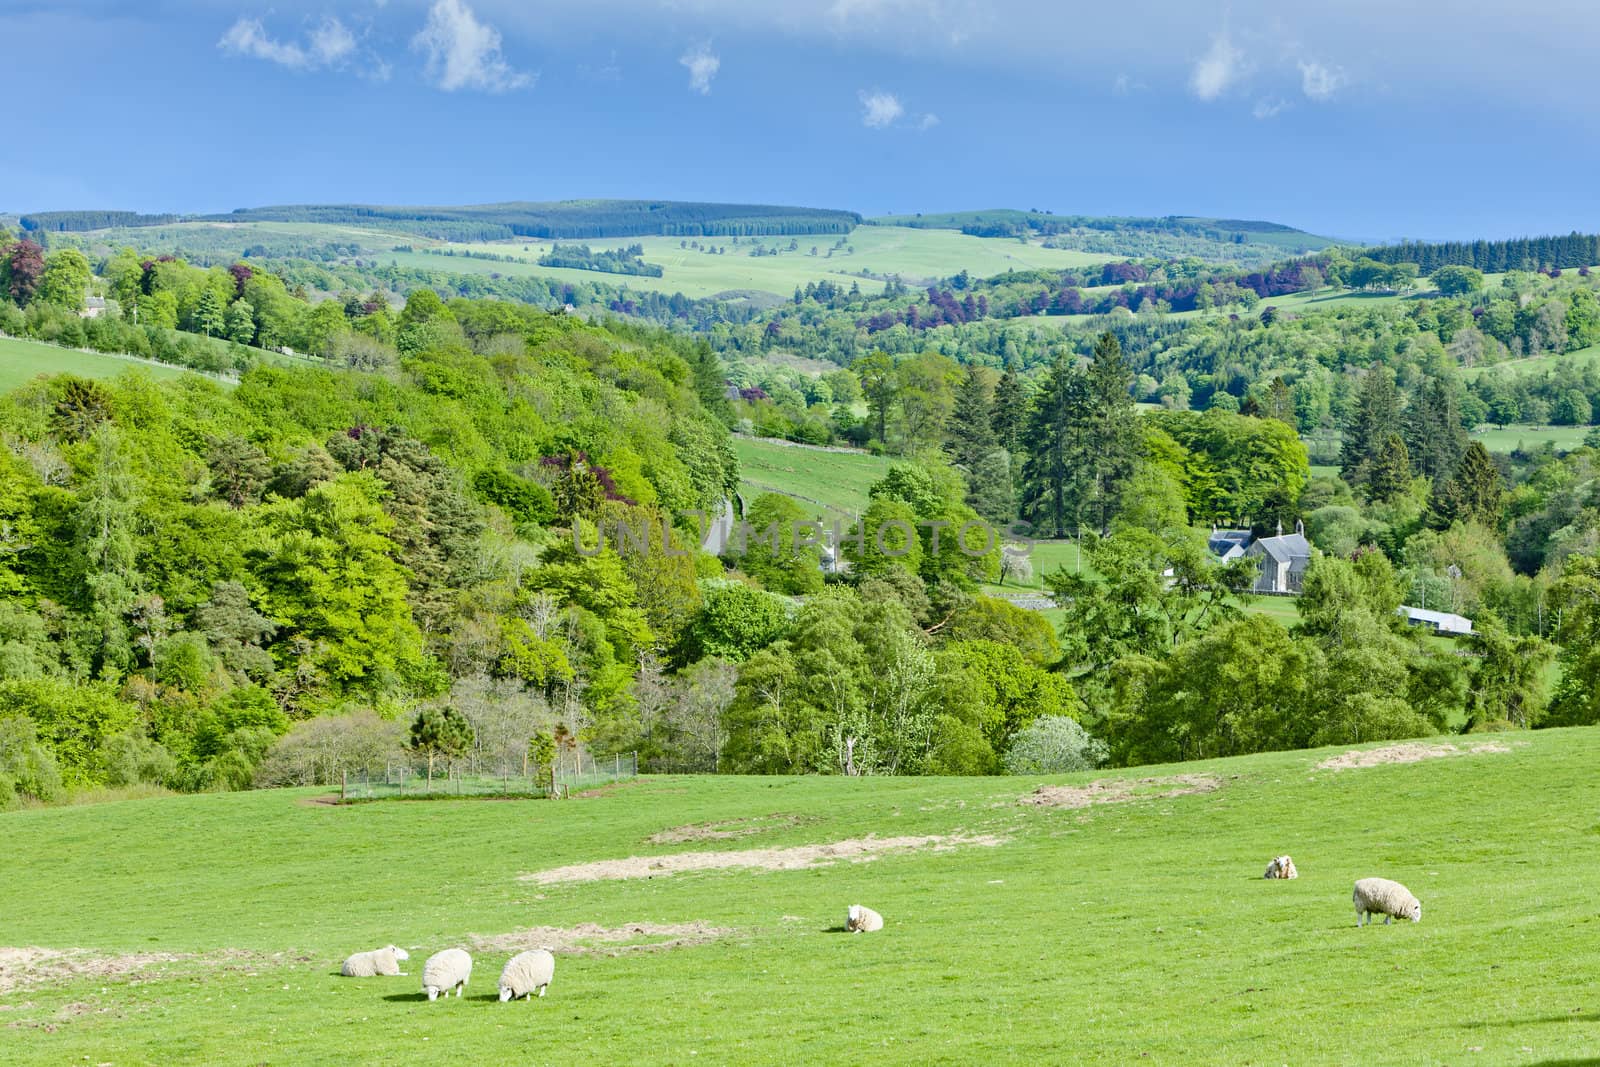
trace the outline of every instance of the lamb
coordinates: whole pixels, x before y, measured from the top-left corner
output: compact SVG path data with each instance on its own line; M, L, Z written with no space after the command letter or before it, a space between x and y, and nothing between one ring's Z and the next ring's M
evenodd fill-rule
M436 1000L441 993L447 996L452 988L459 998L463 993L472 969L472 960L469 954L461 949L445 949L429 957L424 965L422 986L430 1001Z
M1273 858L1269 864L1263 877L1267 879L1292 879L1297 878L1298 872L1290 856L1284 855Z
M879 931L883 928L884 920L880 914L861 905L851 905L848 910L847 921L845 928L848 932L854 933Z
M510 959L505 966L499 979L499 998L502 1003L517 998L530 998L536 989L538 997L543 997L552 979L555 961L553 955L544 949L521 952Z
M1408 918L1415 922L1421 922L1421 903L1405 886L1391 880L1380 878L1365 878L1354 883L1353 902L1358 918L1358 926L1369 923L1371 914L1385 914L1385 926L1390 923L1391 917Z
M403 949L391 944L383 948L354 954L345 960L341 969L341 975L349 977L404 976L405 972L400 970L399 962L409 959L409 954Z

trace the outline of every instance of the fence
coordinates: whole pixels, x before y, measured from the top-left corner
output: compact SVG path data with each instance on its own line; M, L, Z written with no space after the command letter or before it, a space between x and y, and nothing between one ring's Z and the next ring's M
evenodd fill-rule
M456 796L566 797L579 790L594 788L638 776L637 753L598 757L581 752L560 755L552 769L529 766L485 768L463 759L450 766L446 761L436 761L430 776L426 762L392 761L381 771L361 769L342 773L339 782L342 800L415 799Z

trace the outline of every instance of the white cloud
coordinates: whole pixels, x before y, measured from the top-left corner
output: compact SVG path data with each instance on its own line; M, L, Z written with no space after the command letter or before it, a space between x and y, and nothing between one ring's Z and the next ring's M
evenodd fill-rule
M1308 98L1319 101L1325 101L1332 98L1341 88L1348 84L1348 78L1343 69L1339 67L1329 67L1316 61L1308 62L1302 61L1298 63L1301 74L1302 91Z
M862 123L869 128L884 128L890 126L904 114L904 107L895 95L881 90L863 91L857 93L863 108Z
M941 121L938 115L931 113L925 113L919 121L918 128L922 130L929 130L939 125Z
M1213 35L1211 46L1207 52L1194 63L1189 83L1192 93L1203 101L1211 101L1217 98L1245 74L1245 64L1243 52L1234 46L1227 31Z
M218 47L223 51L238 55L264 60L294 69L307 69L311 61L306 51L296 44L278 41L268 36L260 20L240 17L219 40Z
M218 42L218 48L230 54L272 62L294 70L309 71L322 69L341 70L351 68L360 76L379 81L388 80L390 66L369 49L363 50L355 33L336 17L326 16L308 34L305 42L281 41L270 36L259 19L243 17L237 19Z
M356 47L356 38L336 17L325 17L321 23L310 35L311 54L321 65L332 66L344 60L354 52Z
M533 84L534 76L513 69L501 54L501 35L495 27L479 22L463 0L437 0L430 9L426 25L412 39L412 47L427 54L427 76L442 90L474 89L495 93L524 88Z
M1260 98L1256 103L1252 112L1253 117L1259 120L1271 119L1291 107L1290 103L1281 97Z
M705 95L710 93L712 81L720 69L720 58L711 52L709 43L703 43L693 47L679 58L679 63L689 71L689 86L692 91Z

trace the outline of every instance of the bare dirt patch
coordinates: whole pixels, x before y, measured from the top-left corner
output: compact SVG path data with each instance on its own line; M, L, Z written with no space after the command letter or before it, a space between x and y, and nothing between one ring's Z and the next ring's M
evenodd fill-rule
M646 841L651 844L673 844L699 841L736 839L797 825L805 821L804 816L788 814L772 814L685 825L662 831L648 837Z
M734 934L731 928L717 927L701 921L677 924L633 923L610 929L591 923L580 924L572 928L534 927L495 936L472 935L470 939L474 948L485 951L519 951L542 948L555 954L616 956L629 953L664 951L710 942Z
M1004 843L1006 839L992 835L952 835L906 836L881 838L871 835L832 843L785 848L674 853L656 856L638 856L566 866L522 875L520 879L541 884L603 880L653 878L700 870L730 869L791 870L825 865L840 861L866 862L886 853L927 848L940 852L968 846L993 847Z
M0 947L0 996L15 990L55 984L81 978L115 980L139 973L155 964L174 962L192 958L186 955L165 953L140 953L121 955L97 955L85 949L53 949L38 947Z
M1315 765L1317 770L1338 770L1367 768L1384 764L1411 763L1431 759L1473 754L1505 753L1511 751L1510 746L1497 742L1478 743L1464 748L1448 743L1405 742L1374 749L1352 750L1326 759Z
M1083 786L1041 786L1032 793L1021 797L1019 802L1028 805L1078 809L1100 804L1118 803L1142 799L1165 799L1179 796L1214 792L1222 786L1222 780L1214 776L1203 774L1185 775L1136 779L1100 779Z

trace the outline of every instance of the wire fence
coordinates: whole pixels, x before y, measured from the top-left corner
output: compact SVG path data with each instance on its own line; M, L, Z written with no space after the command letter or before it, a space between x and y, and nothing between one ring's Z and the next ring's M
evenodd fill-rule
M435 760L431 769L426 761L390 760L382 769L368 768L341 772L338 780L341 802L393 799L429 799L455 796L562 797L638 776L637 752L598 757L585 752L560 755L553 766L543 767L533 764L485 766L478 760L465 759L457 761Z

